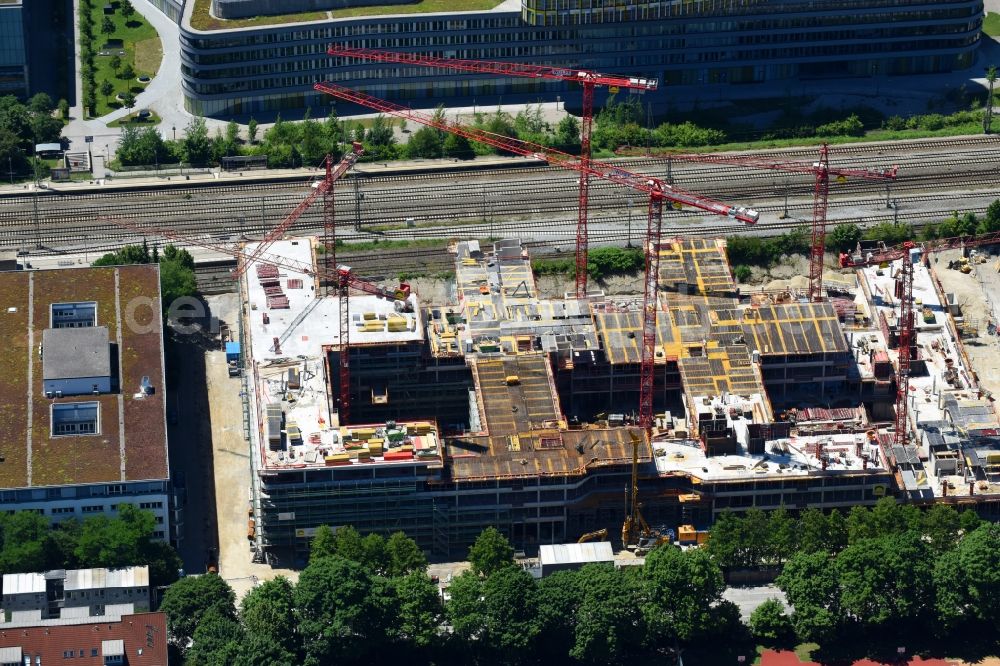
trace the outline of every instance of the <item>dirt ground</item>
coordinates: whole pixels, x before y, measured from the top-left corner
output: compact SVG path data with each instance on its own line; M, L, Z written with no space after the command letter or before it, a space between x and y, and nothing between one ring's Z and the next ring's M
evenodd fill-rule
M219 574L235 589L238 599L261 581L283 575L294 581L299 572L271 568L269 565L252 563L252 554L247 536L249 503L248 497L251 475L248 443L244 438L241 397L242 386L239 379L229 377L224 351L211 351L206 353L205 365L212 430L212 446L219 547ZM215 316L228 324L233 332L238 330L237 315L238 301L234 293L208 298L210 308Z
M978 329L978 335L964 340L966 352L983 388L1000 397L1000 337L987 334L987 324L990 320L997 322L997 298L1000 293L1000 275L996 257L990 256L985 264L976 264L972 273L966 274L947 268L948 262L961 256L960 251L937 253L932 265L945 291L956 295L956 301L961 307L965 320L975 324Z

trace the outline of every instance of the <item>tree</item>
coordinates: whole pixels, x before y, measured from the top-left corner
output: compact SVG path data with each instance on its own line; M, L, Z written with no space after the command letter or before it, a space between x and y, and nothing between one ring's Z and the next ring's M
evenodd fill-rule
M361 564L336 556L320 558L310 563L302 572L294 591L294 599L297 610L305 655L304 664L312 666L343 661L356 661L364 652L369 639L383 641L395 619L386 616L386 611L395 601L391 590L383 585L376 586L375 581Z
M415 572L422 572L426 570L427 562L425 555L413 540L409 538L402 532L397 531L391 534L385 545L385 549L388 559L388 575L395 577L403 577Z
M393 124L384 115L380 114L374 118L371 128L367 132L365 136L368 142L377 147L389 146L395 143L395 138L393 130Z
M203 117L194 117L185 129L185 137L182 141L183 156L185 161L192 164L205 164L209 159L211 151L211 143L206 123Z
M47 539L50 529L49 520L42 514L21 511L11 515L4 515L0 520L2 528L3 547L0 551L0 570L4 573L46 571L47 555Z
M851 223L843 223L835 226L828 236L827 241L828 246L834 250L840 252L849 252L855 250L859 242L863 236L863 231L858 225Z
M665 546L653 550L647 557L642 570L645 603L643 607L643 614L650 631L649 640L668 643L690 641L714 623L713 606L721 600L721 594L725 587L721 571L706 551L699 549L684 551L672 546Z
M110 37L115 31L115 25L113 21L110 16L104 16L101 26L101 33Z
M167 628L174 641L181 646L187 645L204 616L211 610L221 617L235 618L235 594L228 584L216 574L208 574L200 576L191 576L183 578L172 584L165 592L159 609L167 615Z
M965 509L960 515L960 523L961 529L964 534L968 534L977 528L981 524L981 520L976 512L972 509Z
M839 588L836 575L831 564L831 555L823 550L812 553L799 552L792 556L785 564L775 583L784 592L787 601L794 609L791 620L797 636L801 640L821 641L834 634L840 623Z
M438 158L442 156L443 141L440 130L432 127L423 127L411 136L406 147L408 156L412 158Z
M876 627L890 622L911 623L920 619L933 602L932 574L933 561L926 544L918 533L906 532L860 541L849 546L837 555L834 568L838 581L841 607L847 614L863 624ZM898 572L906 570L907 575L901 577Z
M471 563L473 571L482 576L488 576L501 569L513 565L514 550L505 536L492 526L483 530L470 549L467 559Z
M571 115L567 115L557 124L554 142L556 147L561 150L568 152L578 152L580 148L580 124L576 117Z
M583 663L598 664L627 663L630 655L639 651L647 631L643 612L642 597L639 581L636 577L608 566L593 564L583 567L578 573L577 583L579 604L575 619L572 646L569 653L572 658ZM544 644L550 639L546 634Z
M123 17L128 21L135 13L135 9L129 0L122 0L121 2L120 11Z
M930 547L935 553L940 554L954 547L957 541L960 528L960 518L958 513L952 505L934 504L923 516L923 533L926 537Z
M768 518L768 531L770 543L770 561L775 562L783 562L797 550L798 543L797 532L797 524L782 505L777 509L771 512Z
M76 554L81 561L90 563L94 566L114 568L133 565L141 560L141 551L143 544L150 541L155 530L156 524L153 514L139 509L131 504L121 504L117 506L118 518L113 520L103 515L88 517L83 523Z
M399 615L400 619L399 630L403 639L418 648L426 648L437 642L438 631L442 618L442 611L438 588L423 571L415 571L394 579L394 584L399 603Z
M114 84L107 80L103 80L100 86L100 90L101 94L105 97L106 104L108 104L110 95L114 92Z
M475 158L475 153L468 139L461 135L449 133L445 136L442 148L443 153L446 157L465 160Z
M120 55L114 54L110 59L109 63L115 74L117 77L122 65L122 61Z
M136 99L134 94L130 91L126 91L126 92L122 94L122 103L125 108L131 110L135 105Z
M60 116L63 120L69 120L70 106L68 102L65 98L60 98L58 105L58 109Z
M28 103L31 113L41 115L51 115L55 107L52 98L47 93L41 92L32 96Z
M945 553L936 563L934 571L934 581L937 592L936 608L939 618L950 628L961 621L977 620L989 623L994 627L994 631L1000 630L1000 606L996 603L1000 590L1000 524L986 523L965 535L954 549Z
M977 232L981 234L992 233L1000 230L1000 198L990 203L987 208L985 218L981 221Z
M455 634L466 641L478 638L483 629L485 622L482 603L483 589L483 581L472 571L466 571L453 578L448 590L450 597L446 609L449 621L453 628Z
M793 635L793 629L791 621L780 602L774 599L769 599L756 608L752 613L750 619L750 628L755 638L762 643L773 646L785 643Z
M743 265L736 265L733 270L736 281L740 283L746 283L752 278L752 271L750 267Z
M362 540L362 555L359 561L366 566L370 573L384 576L388 575L389 565L385 539L380 535L376 533L372 533L365 536Z
M537 607L537 591L534 580L529 573L517 567L505 566L494 571L483 583L482 592L483 638L505 661L517 663L530 654L539 631Z
M252 116L248 122L248 141L252 144L256 143L257 137L258 127L258 123Z
M193 270L186 267L176 261L160 260L160 271L161 292L164 308L168 308L175 301L180 298L194 296L197 292L197 281Z
M193 643L188 651L186 663L202 666L229 666L234 660L245 637L241 627L234 617L213 606L203 614L192 636Z
M335 534L336 554L341 557L356 562L363 562L364 558L364 547L362 538L356 529L350 525L338 528Z
M337 551L336 538L332 529L326 525L320 525L317 529L310 543L310 562L317 560L322 557L326 557L335 555Z
M298 655L288 652L266 635L258 635L246 632L233 661L234 666L299 666L302 662Z
M582 570L558 571L541 579L538 584L537 596L540 633L544 638L538 645L538 656L540 661L565 659L576 642L576 627L581 616L580 608L585 589L582 579L585 575ZM607 595L607 601L613 600L613 596Z
M241 605L240 618L246 636L257 636L262 637L279 648L281 653L293 656L300 650L300 636L294 629L297 625L294 607L293 586L286 578L279 576L252 589L244 598Z
M121 71L121 78L125 80L130 81L136 77L135 71L132 65L127 62L123 67Z

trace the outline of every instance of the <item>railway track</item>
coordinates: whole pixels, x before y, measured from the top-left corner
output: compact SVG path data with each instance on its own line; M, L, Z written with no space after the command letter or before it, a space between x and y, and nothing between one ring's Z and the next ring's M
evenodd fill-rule
M24 195L0 199L0 247L23 248L43 244L43 252L59 253L69 246L86 247L95 253L114 248L137 234L100 220L101 216L128 214L138 222L170 227L183 234L206 234L219 241L260 237L302 200L309 188L306 180L294 182L190 188L134 193L111 192L76 195ZM359 178L365 200L356 202L349 180L337 190L337 220L355 222L359 202L365 229L385 238L420 238L460 232L460 227L493 219L496 231L509 235L552 228L552 221L576 210L575 174L529 166L488 173L487 179L470 172L402 174ZM860 180L835 185L831 193L831 217L836 209L879 204L879 200L892 196L906 206L924 201L952 201L947 210L968 210L958 196L923 194L929 190L947 190L973 181L986 189L1000 186L996 155L1000 142L996 137L968 137L930 142L909 142L838 147L846 154L878 157L862 166L882 166L899 162L903 175L887 194L883 185ZM786 196L804 210L813 186L810 177L738 168L675 163L671 167L677 183L715 198L751 205ZM591 217L596 219L632 208L641 218L644 198L600 180L591 185ZM626 167L659 175L667 166L661 159L633 158L614 161ZM292 233L315 231L322 225L318 206L291 228ZM808 156L815 148L752 153L773 158ZM782 211L782 206L755 205L764 213ZM689 221L702 220L698 213L681 212ZM342 237L371 238L371 234L342 233ZM962 150L966 152L928 152L932 149ZM413 218L415 227L405 227L404 219ZM916 147L925 152L905 154ZM206 191L216 196L207 201Z

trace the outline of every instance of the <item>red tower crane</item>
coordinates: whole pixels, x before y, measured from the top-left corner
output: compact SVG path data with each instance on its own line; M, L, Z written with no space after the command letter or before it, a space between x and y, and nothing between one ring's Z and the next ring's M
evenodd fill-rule
M446 58L423 54L404 53L333 45L328 50L329 55L350 57L378 62L420 66L494 75L555 80L578 83L583 87L581 125L581 142L580 159L585 167L591 156L591 138L594 88L599 86L608 87L613 93L621 88L643 91L655 91L657 87L656 79L601 74L595 72L544 65ZM580 172L577 233L576 240L576 298L585 298L587 287L589 173L584 170Z
M325 157L325 177L314 185L313 191L287 216L267 234L254 250L239 261L233 274L237 279L248 269L250 264L254 262L268 250L274 242L281 238L285 233L320 196L324 196L324 243L330 246L325 249L329 252L333 250L333 242L326 237L335 236L335 224L332 200L335 182L354 165L364 152L362 144L354 141L351 151L347 152L334 168L331 155Z
M397 289L388 289L358 277L352 273L350 267L340 264L332 270L326 267L320 269L311 263L266 253L254 252L254 261L273 265L314 277L334 285L339 299L339 379L338 414L341 425L349 421L350 403L350 393L349 343L350 325L348 294L350 288L385 299L406 302L411 292L409 285L402 282ZM144 235L150 234L215 251L235 257L238 264L248 262L250 256L235 246L227 246L193 236L182 234L173 230L119 217L106 216L98 218Z
M896 379L896 389L894 446L905 446L908 441L908 386L912 356L915 346L915 325L913 307L913 265L911 254L915 249L925 256L931 253L1000 243L1000 231L987 234L940 239L919 243L908 241L898 245L852 255L844 253L839 258L840 266L848 268L858 268L886 263L902 259L902 268L896 279L896 296L900 304L898 341L899 357Z
M703 163L743 166L788 172L813 174L815 178L814 189L809 278L809 297L811 301L819 301L822 296L822 283L830 176L840 179L855 177L880 181L895 180L899 166L881 170L829 168L829 145L823 144L820 150L819 160L811 164L791 161L787 162L774 162L751 156L704 155L686 154L670 154L670 159Z
M672 186L658 179L629 171L595 160L586 160L551 148L478 129L437 120L433 117L415 110L337 85L325 82L313 85L315 89L344 100L493 146L514 154L534 157L554 165L622 185L649 194L643 317L643 341L641 357L639 423L650 433L653 417L653 382L657 305L657 283L663 202L668 201L681 205L688 205L714 214L726 216L748 224L754 224L759 219L759 212L747 208L730 206Z

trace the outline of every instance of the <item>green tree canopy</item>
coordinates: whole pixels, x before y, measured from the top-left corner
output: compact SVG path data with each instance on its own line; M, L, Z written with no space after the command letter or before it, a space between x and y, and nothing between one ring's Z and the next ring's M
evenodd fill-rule
M649 628L649 639L669 644L675 641L688 642L699 636L703 629L714 626L713 606L721 600L721 593L725 587L721 571L705 549L696 549L684 551L672 546L664 546L655 549L647 556L642 572L645 603L643 609L646 622Z
M937 614L949 628L962 621L977 620L988 622L1000 632L1000 604L995 603L1000 596L1000 524L984 524L965 535L954 549L947 552L937 561L934 571L934 580L937 591Z
M397 531L390 535L386 543L386 552L388 556L388 575L395 577L403 577L415 572L422 572L426 570L427 562L426 557L414 541L401 532Z
M327 525L320 525L316 530L310 543L310 562L317 560L323 557L333 556L337 553L336 542L336 538L332 529Z
M534 580L526 571L517 567L505 566L494 571L483 583L482 594L483 640L507 661L517 663L530 655L539 631L537 600L537 591Z
M372 641L385 642L396 625L397 601L391 588L370 575L363 565L339 556L329 556L312 561L301 573L293 595L299 618L299 629L302 635L306 666L317 666L339 660L356 660L373 647Z
M202 666L230 666L235 660L246 637L239 623L230 615L212 606L203 613L192 636L193 643L187 655L186 663Z
M467 559L471 563L473 571L482 576L488 576L501 569L513 564L514 550L505 536L493 527L487 527L478 537L469 552Z
M423 571L414 571L400 577L394 578L393 582L399 602L399 613L400 623L398 627L402 639L419 649L424 649L436 644L439 639L438 631L443 614L438 588Z
M185 129L185 137L182 141L183 158L187 162L194 164L206 164L211 156L211 143L206 123L203 118L194 117Z
M294 588L287 578L280 576L251 589L241 602L240 618L246 636L258 636L278 649L279 654L293 656L299 651L300 636L295 629L297 625L294 602Z
M765 644L773 646L783 644L792 636L793 632L792 624L781 603L774 599L769 599L756 608L750 616L750 628L755 638Z
M164 594L160 608L167 616L167 628L176 643L184 647L192 638L203 617L210 611L220 617L234 619L236 615L235 606L235 594L228 584L215 573L198 576L189 576L181 579L171 585Z

